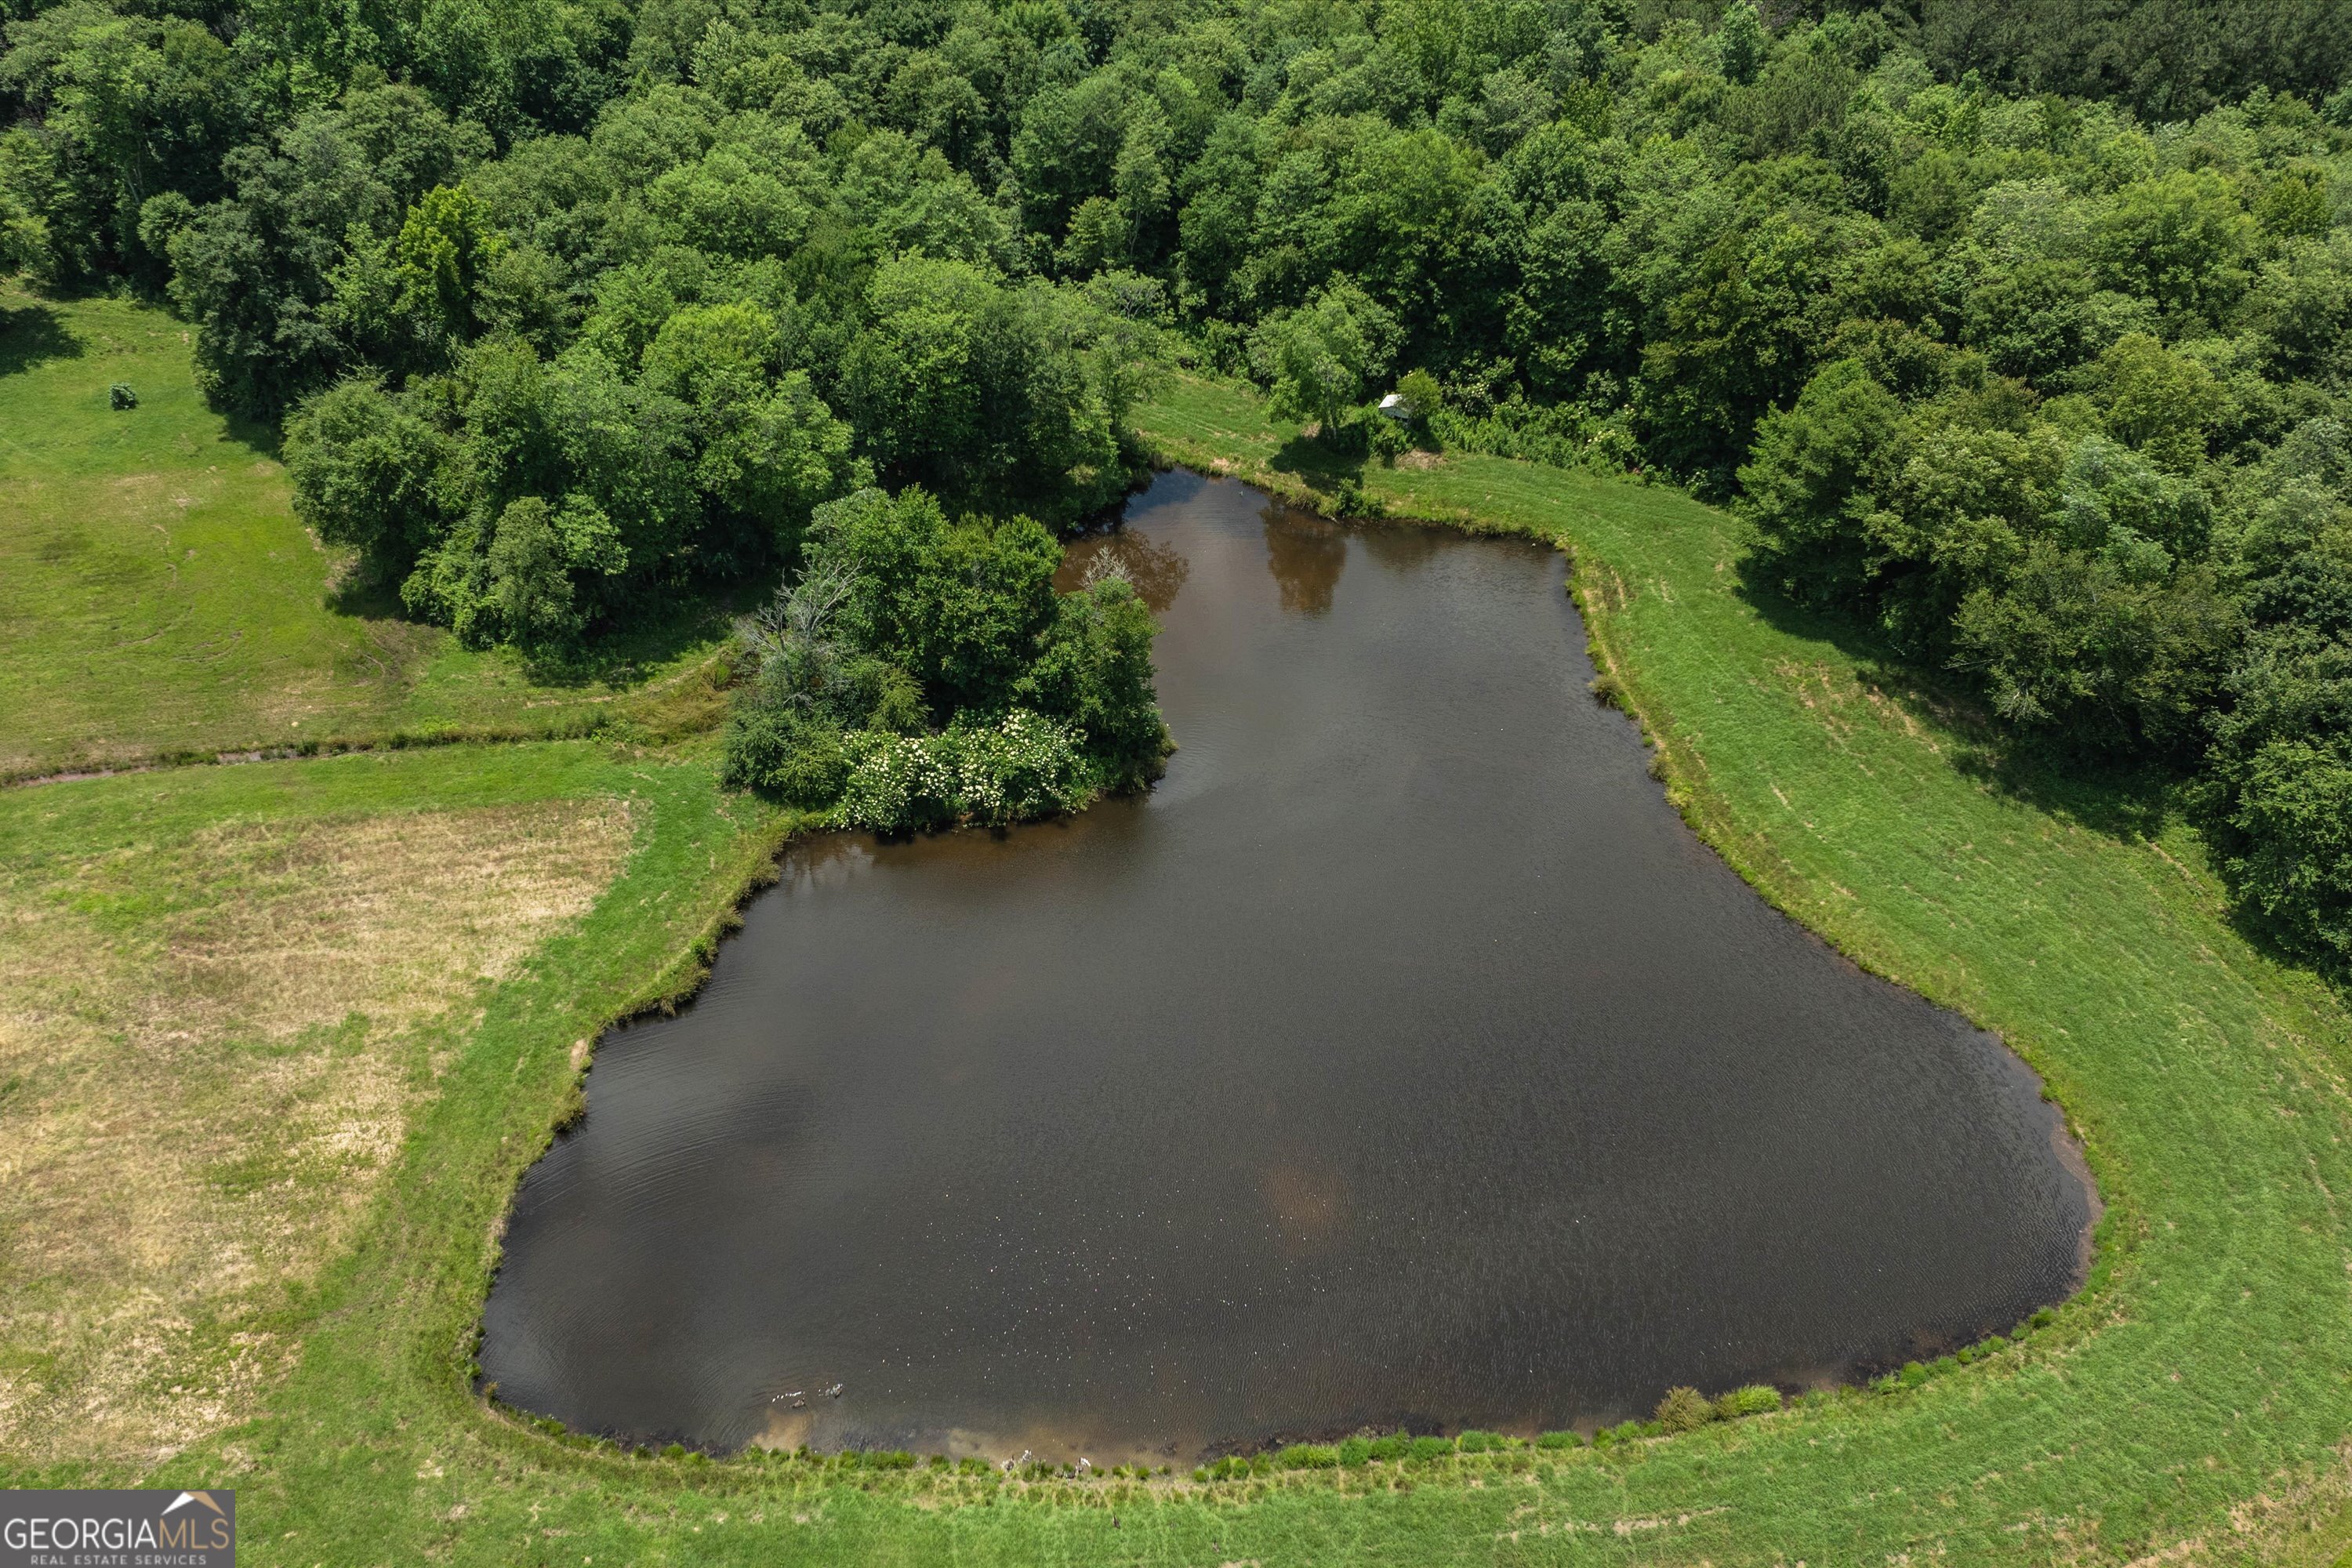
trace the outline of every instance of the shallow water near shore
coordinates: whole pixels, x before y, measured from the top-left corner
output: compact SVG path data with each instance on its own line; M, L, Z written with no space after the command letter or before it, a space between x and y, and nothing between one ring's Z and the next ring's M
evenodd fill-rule
M726 1450L751 1442L1155 1463L1367 1426L1529 1431L1644 1415L1669 1384L1818 1384L1927 1356L2006 1328L2073 1289L2094 1199L2032 1074L1993 1037L1859 969L1761 902L1666 805L1633 724L1600 703L1558 554L1524 542L1319 520L1236 484L1173 473L1132 501L1122 528L1072 547L1065 586L1116 561L1160 614L1160 695L1180 748L1155 790L1055 824L891 843L839 834L796 845L689 1008L608 1037L587 1082L588 1113L524 1179L488 1304L479 1362L505 1401L594 1432Z

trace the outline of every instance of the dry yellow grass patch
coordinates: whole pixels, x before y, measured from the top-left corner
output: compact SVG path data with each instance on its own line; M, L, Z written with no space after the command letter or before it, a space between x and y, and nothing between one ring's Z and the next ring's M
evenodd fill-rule
M223 823L184 840L29 868L0 868L0 1448L23 1460L159 1458L241 1415L290 1348L270 1327L271 1313L332 1256L400 1142L408 1110L434 1073L415 1026L459 1007L588 906L618 870L631 837L624 805L601 800L309 821Z

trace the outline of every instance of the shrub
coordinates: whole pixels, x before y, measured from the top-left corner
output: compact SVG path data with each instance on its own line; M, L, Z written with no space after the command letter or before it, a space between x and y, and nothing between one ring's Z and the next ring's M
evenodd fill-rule
M1082 805L1090 793L1088 771L1073 731L1039 714L1016 708L992 721L959 721L940 735L908 737L865 730L844 739L846 777L840 808L845 825L882 832L905 832L950 826L961 820L1001 824L1055 814Z
M1623 410L1604 415L1581 403L1531 402L1515 391L1506 402L1486 405L1486 412L1474 416L1457 408L1441 407L1427 419L1429 441L1433 446L1613 476L1638 469L1643 457L1639 443L1627 426Z
M1015 707L992 723L965 724L961 719L941 740L950 741L955 753L961 812L978 822L998 824L1059 813L1084 803L1087 777L1077 737L1068 729L1036 713Z
M2054 1309L2044 1307L2036 1310L2030 1320L2030 1327L2036 1329L2044 1328L2054 1322L2056 1315Z
M1536 1440L1536 1446L1542 1449L1566 1449L1580 1447L1583 1441L1580 1435L1571 1430L1544 1431Z
M113 383L109 389L110 405L113 410L123 411L136 408L139 401L134 390L126 383Z
M1362 1436L1352 1436L1343 1441L1338 1447L1339 1464L1351 1468L1363 1466L1372 1458L1372 1442Z
M1754 1415L1775 1413L1783 1408L1780 1391L1769 1384L1748 1384L1724 1394L1716 1401L1715 1408L1718 1418L1730 1419Z
M840 796L850 774L850 756L840 731L819 717L783 703L741 703L730 717L723 745L722 783L728 786L756 788L804 809L825 809Z
M1459 1450L1465 1453L1478 1453L1502 1450L1513 1446L1510 1438L1502 1435L1473 1429L1463 1432L1456 1442Z
M1410 407L1413 426L1426 430L1433 414L1444 405L1443 388L1435 376L1424 369L1416 368L1401 378L1394 388Z
M1455 1446L1453 1439L1436 1436L1423 1436L1411 1438L1408 1456L1415 1460L1429 1460L1452 1453Z
M1371 1438L1367 1445L1368 1458L1374 1461L1392 1461L1405 1457L1410 1446L1408 1437L1401 1434Z
M1667 1433L1678 1433L1696 1429L1715 1418L1714 1406L1693 1387L1678 1386L1669 1390L1657 1405L1655 1416L1658 1425Z
M845 737L845 743L851 763L840 806L845 825L881 832L904 832L951 825L958 814L960 793L955 771L936 737L905 737L868 731Z
M1340 1463L1339 1449L1331 1446L1297 1444L1283 1448L1276 1457L1279 1467L1288 1469L1315 1469L1335 1468Z
M1914 1361L1904 1364L1898 1375L1902 1385L1907 1387L1916 1386L1927 1380L1928 1369L1919 1362Z

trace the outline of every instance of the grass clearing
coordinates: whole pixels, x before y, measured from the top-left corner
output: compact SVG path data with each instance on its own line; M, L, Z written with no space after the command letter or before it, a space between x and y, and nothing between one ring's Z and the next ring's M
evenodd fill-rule
M159 310L113 299L47 301L0 287L0 779L212 752L473 735L511 737L581 731L617 718L667 731L693 728L717 709L708 668L726 632L724 605L687 605L674 622L606 650L598 664L572 671L534 670L509 653L467 651L444 631L399 619L386 595L352 595L337 586L347 562L318 545L295 519L271 432L226 420L207 407L194 383L188 329ZM115 411L107 394L115 382L132 386L139 406Z
M582 914L617 870L630 840L626 811L607 798L310 818L281 814L217 817L194 829L125 822L112 843L43 834L47 848L0 858L0 1140L8 1152L0 1205L0 1449L37 1460L97 1457L152 1462L248 1412L257 1388L289 1349L268 1326L286 1290L306 1285L340 1247L399 1147L410 1107L436 1073L413 1030L499 982L553 930Z
M9 1480L236 1484L252 1562L1102 1563L1958 1563L2333 1562L2345 1545L2352 1420L2352 1022L2328 989L2253 950L2230 926L2194 836L2127 791L2034 777L1989 750L1961 708L1909 687L1834 625L1802 620L1739 591L1738 524L1673 492L1468 457L1400 468L1328 464L1237 388L1186 380L1142 414L1167 455L1311 496L1360 495L1386 509L1568 542L1602 668L1646 719L1677 803L1751 881L1862 960L2003 1032L2069 1108L2110 1203L2090 1289L2022 1342L1890 1395L1853 1391L1662 1441L1413 1457L1219 1479L1057 1480L789 1460L634 1458L541 1432L475 1399L464 1373L506 1199L575 1091L574 1043L604 1019L683 984L789 823L716 787L705 756L576 743L415 752L112 778L0 794L0 864L79 865L121 843L238 845L255 819L318 822L566 801L625 803L633 847L604 893L462 1005L412 1027L409 1061L440 1066L407 1109L404 1139L341 1252L276 1320L291 1365L257 1384L257 1412L165 1460L10 1454ZM162 931L179 905L161 896L124 918Z

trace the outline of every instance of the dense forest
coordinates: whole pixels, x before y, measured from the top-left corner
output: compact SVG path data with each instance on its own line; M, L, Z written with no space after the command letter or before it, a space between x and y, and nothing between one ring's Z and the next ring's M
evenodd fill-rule
M1681 482L1753 518L1757 589L1832 611L1941 680L1971 685L2011 733L2091 766L2120 761L2187 779L2248 912L2305 954L2352 957L2352 9L2326 0L1900 0L1878 9L1679 0L356 0L332 8L265 0L15 0L0 73L0 260L55 288L122 287L163 298L194 326L201 374L226 408L281 425L300 513L428 617L472 640L558 648L626 622L684 584L787 570L787 586L746 635L757 662L730 736L735 776L881 824L1016 815L1148 775L1161 739L1149 695L1149 620L1117 584L1054 595L1051 535L1116 499L1139 468L1126 415L1168 359L1252 377L1337 448L1391 447L1402 437L1369 403L1401 386L1428 442Z

